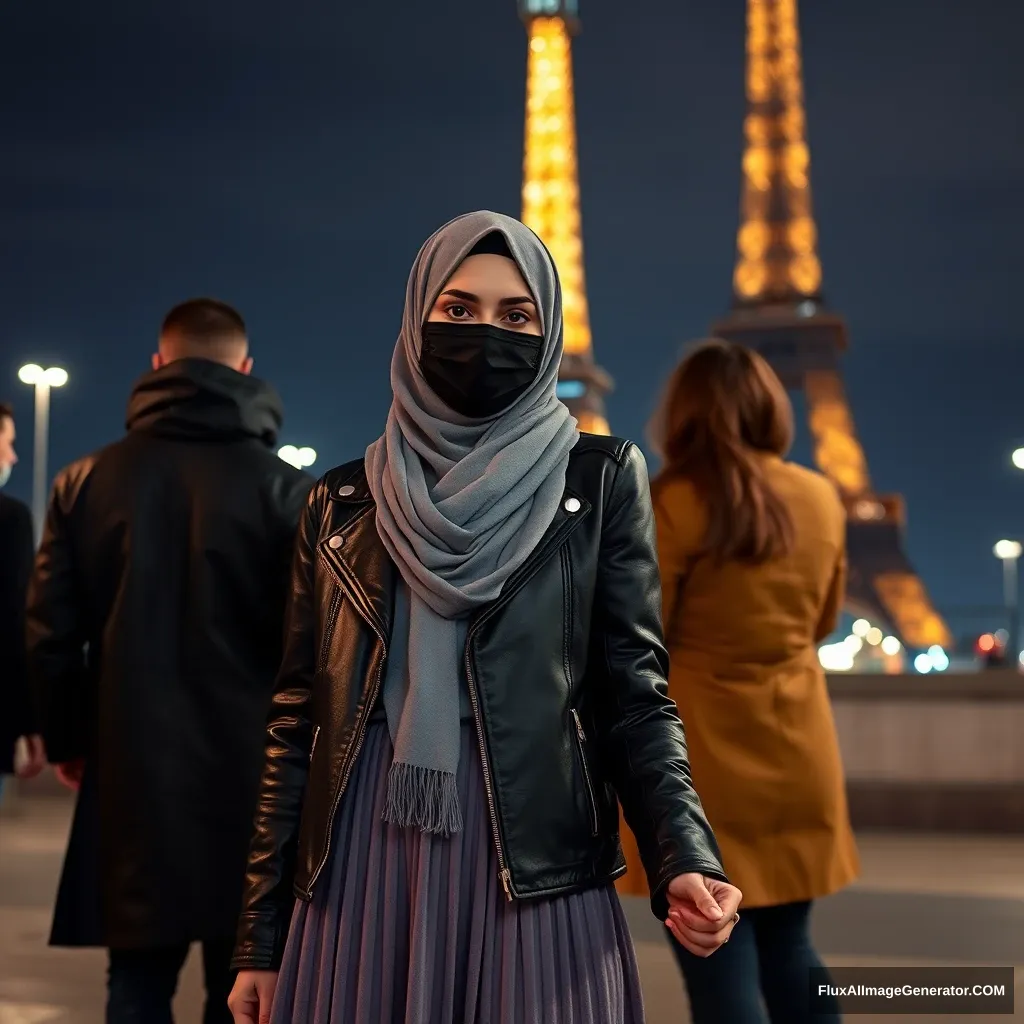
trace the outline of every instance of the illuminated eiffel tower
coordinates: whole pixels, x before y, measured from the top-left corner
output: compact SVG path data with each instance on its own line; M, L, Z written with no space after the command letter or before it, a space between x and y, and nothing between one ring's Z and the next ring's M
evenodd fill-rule
M578 29L577 0L519 0L519 12L528 28L529 42L522 207L522 220L545 242L559 271L563 293L564 353L560 371L559 395L577 419L582 431L608 435L609 429L605 416L604 397L613 387L611 377L594 363L584 277L572 69L571 37Z
M815 462L837 487L847 508L849 575L847 592L850 611L894 628L908 648L949 647L952 638L903 551L904 506L901 496L876 494L869 478L866 459L856 433L840 375L840 354L848 345L845 321L825 307L821 290L822 278L811 199L809 150L806 139L800 42L796 0L748 0L745 141L741 221L734 281L735 305L727 318L713 327L714 334L758 350L772 365L788 388L805 392Z

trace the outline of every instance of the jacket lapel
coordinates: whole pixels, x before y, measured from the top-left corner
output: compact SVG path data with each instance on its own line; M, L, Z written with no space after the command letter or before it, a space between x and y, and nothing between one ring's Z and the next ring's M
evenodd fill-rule
M506 582L496 602L477 613L477 618L488 616L513 597L540 569L566 541L569 536L591 511L592 505L581 495L566 486L562 499L550 525L532 554L526 561Z
M386 645L390 637L397 570L381 540L376 525L373 503L364 476L360 475L332 490L330 500L344 507L345 521L341 526L324 536L319 545L321 557L359 612L379 634Z

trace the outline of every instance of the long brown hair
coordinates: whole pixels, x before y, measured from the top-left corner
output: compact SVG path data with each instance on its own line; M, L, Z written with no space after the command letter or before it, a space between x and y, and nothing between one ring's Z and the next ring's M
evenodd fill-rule
M664 462L659 481L681 476L691 482L707 506L708 524L703 553L719 561L735 560L758 564L787 553L793 544L793 523L787 507L767 483L757 453L786 454L793 440L793 409L781 381L762 356L742 346L715 338L698 343L674 370L660 406L649 426L650 439Z

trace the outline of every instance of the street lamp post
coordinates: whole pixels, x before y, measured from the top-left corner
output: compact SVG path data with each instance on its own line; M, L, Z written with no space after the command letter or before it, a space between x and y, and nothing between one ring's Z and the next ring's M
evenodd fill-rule
M51 388L64 386L68 379L67 371L60 367L43 368L35 364L26 364L19 371L19 379L24 383L34 387L35 415L33 470L33 493L32 506L36 544L40 542L46 511L48 482L47 467L50 401Z
M1019 645L1019 622L1018 597L1019 593L1017 569L1018 561L1024 548L1020 542L1005 539L997 542L993 549L994 556L1002 561L1004 578L1004 601L1008 617L1008 639L1007 646L1010 652L1013 665L1016 669L1020 652Z

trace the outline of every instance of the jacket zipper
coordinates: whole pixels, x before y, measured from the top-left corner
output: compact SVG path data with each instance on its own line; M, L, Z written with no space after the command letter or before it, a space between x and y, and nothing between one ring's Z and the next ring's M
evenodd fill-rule
M507 901L511 903L514 898L510 872L507 867L501 840L489 764L484 736L483 724L472 666L471 644L476 628L471 628L467 636L465 654L465 663L469 693L475 719L484 780L494 840L499 866L499 875Z
M573 708L571 712L575 725L577 741L586 790L591 812L592 836L598 835L599 827L598 809L586 756L586 738L577 709Z
M499 876L508 902L513 902L516 896L502 845L490 768L484 736L483 722L472 664L472 641L478 629L493 615L506 605L537 570L532 558L521 570L522 574L515 586L507 591L471 625L467 635L465 651L465 663L469 693L476 726L483 774L495 847L499 865ZM565 538L582 519L580 515L569 525L565 523L551 543L564 546ZM535 555L537 568L545 559Z
M365 736L366 726L380 689L384 664L387 658L387 645L381 631L367 616L363 615L364 619L376 636L381 646L381 658L371 691L356 724L356 735L352 744L332 806L327 825L327 842L322 859L307 884L307 891L311 892L330 855L333 832L333 823L350 775L361 749Z
M328 624L322 639L319 661L319 668L321 672L325 670L329 646L332 639L342 599L341 589L336 583L333 588L333 592L328 614Z
M309 758L311 763L313 758L313 757L320 732L320 726L316 726L314 730Z

